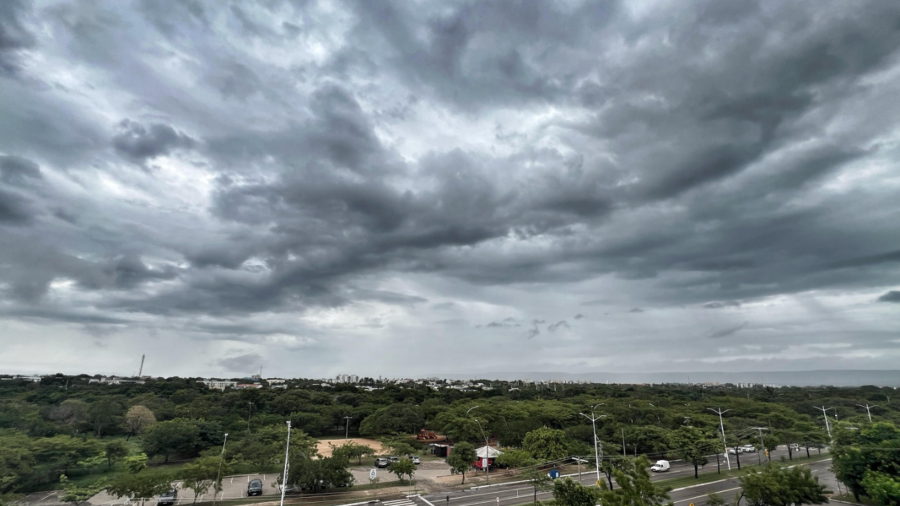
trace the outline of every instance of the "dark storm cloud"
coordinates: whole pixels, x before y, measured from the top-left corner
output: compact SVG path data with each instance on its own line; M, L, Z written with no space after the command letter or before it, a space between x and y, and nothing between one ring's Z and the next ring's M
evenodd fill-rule
M900 291L890 291L878 297L878 301L885 302L900 303Z
M17 156L0 156L0 181L7 184L14 185L24 185L42 177L39 166L34 162L25 158Z
M540 334L544 320L490 321L497 314L545 314L550 333L568 326L565 313L544 312L545 301L613 306L604 310L638 329L676 307L714 318L752 309L756 299L805 293L881 293L900 282L900 245L896 232L899 192L889 174L899 156L895 134L900 122L888 104L896 99L900 5L891 1L854 6L843 2L694 2L648 9L622 2L563 4L543 2L346 2L320 9L318 2L271 2L264 7L197 1L169 2L141 1L134 3L75 2L40 9L18 0L0 5L0 299L18 311L68 299L74 313L115 320L122 312L159 322L175 318L230 319L221 335L271 332L242 320L260 314L304 316L317 311L378 311L381 304L434 321L488 321L487 328L519 326L529 340ZM215 364L232 369L263 360L247 350ZM368 314L358 320L389 333L387 316ZM744 325L712 331L708 338L728 337ZM586 282L615 290L569 291ZM516 303L497 300L492 289L515 294ZM160 170L122 170L131 163Z
M244 353L223 358L218 360L217 364L230 371L250 374L250 372L256 371L263 363L263 359L259 354L253 353Z
M152 124L147 127L137 122L126 119L119 123L119 132L111 139L117 152L132 160L140 162L160 156L165 155L178 148L189 148L193 146L195 141L189 137L179 132L169 125L163 124Z
M703 305L704 308L710 309L733 308L737 308L741 307L741 301L725 301L721 302L715 301L717 302L711 302Z
M30 3L23 0L9 0L0 3L0 76L7 75L12 75L18 72L20 67L20 57L18 53L22 50L32 47L35 43L35 36L24 27L20 18L30 7Z
M726 337L736 334L747 326L748 322L744 322L736 326L729 327L713 331L709 336L709 337L714 339Z

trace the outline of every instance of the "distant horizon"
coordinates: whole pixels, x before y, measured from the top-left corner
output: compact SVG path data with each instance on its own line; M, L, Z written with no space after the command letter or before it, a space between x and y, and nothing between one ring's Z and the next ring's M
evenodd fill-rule
M553 380L576 381L598 384L609 382L613 384L673 384L700 385L713 382L723 384L751 383L755 385L799 386L831 386L842 387L871 385L875 386L900 387L900 370L850 370L814 369L795 371L713 371L688 373L680 372L627 373L605 372L575 373L551 372L496 372L485 375L477 373L415 376L357 375L360 379L365 378L386 380L403 379L423 380L432 378L455 381L480 380L512 382L517 381L549 381ZM145 374L142 378L162 379L181 378L185 379L206 378L229 379L250 379L252 375L245 376L211 375L187 376L183 375L157 376ZM328 376L290 376L286 375L268 376L263 375L263 379L334 380L336 375ZM36 374L43 377L59 374L65 376L99 376L133 378L138 376L97 373L92 374L83 372L72 374L60 373ZM836 371L847 375L830 383L822 382L819 378L833 375ZM0 373L5 376L32 376L24 373Z

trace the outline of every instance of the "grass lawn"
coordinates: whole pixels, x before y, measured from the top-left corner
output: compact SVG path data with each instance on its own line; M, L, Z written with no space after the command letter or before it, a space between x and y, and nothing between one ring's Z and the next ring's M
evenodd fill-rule
M856 504L871 506L879 506L879 504L867 497L863 496L860 501L856 501L853 495L848 493L841 494L832 496L832 499L849 503Z

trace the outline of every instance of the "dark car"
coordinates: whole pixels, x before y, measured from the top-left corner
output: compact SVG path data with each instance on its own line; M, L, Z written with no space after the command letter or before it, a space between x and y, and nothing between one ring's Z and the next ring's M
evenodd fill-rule
M247 492L248 497L256 495L262 495L263 489L263 485L261 479L254 479L249 482Z
M169 491L164 493L160 495L158 501L157 505L173 505L177 502L177 498L178 494L176 489L170 489Z

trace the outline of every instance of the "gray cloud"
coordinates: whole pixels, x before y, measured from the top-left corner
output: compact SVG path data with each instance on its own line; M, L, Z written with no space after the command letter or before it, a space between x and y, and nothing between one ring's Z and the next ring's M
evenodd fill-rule
M736 326L728 327L722 329L716 330L710 333L709 337L714 339L726 337L736 334L747 326L748 322L744 322Z
M602 348L518 349L517 364L553 362L565 368L569 355L599 367L652 348L664 365L705 339L726 337L745 329L722 320L734 309L754 322L754 337L770 331L797 348L821 342L823 317L839 336L830 345L852 344L887 362L893 352L860 335L885 331L884 305L872 304L865 319L843 319L847 294L890 302L900 275L896 219L900 197L889 168L896 165L898 118L888 106L897 94L899 6L893 3L749 2L733 4L702 0L644 11L617 1L581 5L442 2L339 2L333 6L275 0L264 8L209 1L93 3L79 2L39 8L18 0L0 5L0 247L0 316L38 335L58 336L85 326L117 325L189 340L238 339L261 361L276 360L243 335L285 338L293 327L362 351L371 342L397 346L412 333L430 334L441 344L463 344L469 335L456 322L488 322L483 328L522 327L517 332L473 332L503 345L540 335L545 322L521 315L539 315L571 334L609 336ZM725 347L707 360L763 361L773 349L762 343L754 350ZM571 306L604 306L600 320L571 315ZM711 320L712 333L704 336L686 322ZM672 329L667 342L656 341L658 328ZM354 365L322 360L347 372ZM425 363L411 350L406 363ZM213 361L211 369L239 365Z
M900 303L900 291L890 291L878 297L878 301L883 302L887 302Z
M245 353L241 354L235 354L218 360L217 364L229 371L243 373L249 375L254 373L263 363L263 359L259 354L253 353Z
M137 122L126 119L119 123L119 132L111 139L117 152L130 159L142 162L149 159L168 154L177 148L189 148L196 144L194 140L179 132L169 125L156 123L146 127Z

